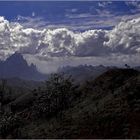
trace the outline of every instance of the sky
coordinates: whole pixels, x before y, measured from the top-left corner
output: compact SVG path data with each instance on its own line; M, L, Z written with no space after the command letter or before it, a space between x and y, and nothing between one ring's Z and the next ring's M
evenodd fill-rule
M103 1L105 2L99 1L40 1L42 2L36 1L29 1L31 2L26 1L22 2L18 1L12 2L14 1L8 2L9 1L2 2L1 0L0 5L0 14L10 21L17 21L23 23L28 27L47 27L51 28L66 27L69 29L75 30L79 30L84 31L88 29L101 29L99 28L106 29L112 29L116 24L120 22L124 15L125 16L132 16L135 14L139 14L140 6L140 2L116 1Z
M39 1L23 1L12 1L10 2L6 1L4 2L0 1L0 59L4 60L16 52L21 53L28 62L29 64L32 63L36 64L38 70L44 73L54 72L57 68L68 65L76 66L81 64L100 65L100 64L107 65L112 65L123 66L126 62L130 65L140 65L139 61L140 59L140 1L111 1L106 1Z

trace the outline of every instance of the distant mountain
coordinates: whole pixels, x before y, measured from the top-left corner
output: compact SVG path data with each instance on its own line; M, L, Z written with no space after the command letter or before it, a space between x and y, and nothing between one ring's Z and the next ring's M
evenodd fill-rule
M87 65L80 65L76 67L68 66L61 68L57 71L60 73L63 73L69 75L71 75L73 79L77 80L75 81L79 83L80 81L80 83L86 80L91 80L92 78L92 80L99 76L100 75L108 70L114 68L112 67L108 67L101 65L97 66Z
M21 54L17 53L14 54L8 58L7 57L6 61L0 61L0 78L11 78L16 77L27 80L34 80L38 81L41 80L45 80L47 77L47 75L39 73L37 70L36 66L33 64L32 64L29 66L26 61Z

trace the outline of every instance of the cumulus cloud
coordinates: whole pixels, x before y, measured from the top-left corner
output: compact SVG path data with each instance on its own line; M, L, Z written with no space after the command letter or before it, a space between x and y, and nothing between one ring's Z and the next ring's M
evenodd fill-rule
M5 59L14 53L19 52L24 55L30 55L38 57L40 60L43 59L48 61L51 58L68 58L73 57L83 58L90 57L99 58L108 58L109 61L109 55L112 60L116 61L112 58L125 58L121 56L127 55L128 56L137 54L137 59L140 52L140 18L135 18L137 19L123 21L121 22L111 30L89 30L82 32L76 32L65 28L51 29L43 28L45 29L40 29L28 28L22 25L17 22L10 22L2 17L0 17L0 59ZM124 57L127 58L129 57Z
M109 37L109 41L108 42L104 42L104 44L108 46L114 53L131 54L133 54L140 53L140 18L136 18L138 19L132 19L134 20L120 22L113 30L109 32L107 36Z
M2 56L1 54L1 59L6 58L10 55L17 51L23 54L33 54L38 56L47 57L53 57L76 56L84 56L101 55L105 53L106 53L107 47L103 47L103 42L107 40L105 36L108 31L100 30L90 30L80 33L82 32L74 32L69 30L65 28L55 29L44 29L42 30L30 28L25 28L21 25L18 23L11 23L3 18L2 16L0 19L0 42L1 40L0 52L4 54Z

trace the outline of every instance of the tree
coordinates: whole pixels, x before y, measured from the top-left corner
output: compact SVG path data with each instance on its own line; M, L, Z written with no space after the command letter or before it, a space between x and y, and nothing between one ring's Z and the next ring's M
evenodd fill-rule
M71 77L72 76L66 76L63 74L53 74L47 82L46 80L46 93L48 93L50 98L55 101L54 102L54 103L57 107L58 109L60 106L60 109L63 108L67 107L74 96L75 91L73 81Z
M37 95L39 95L39 96L36 101L35 106L35 107L38 111L39 114L44 114L44 113L48 116L53 115L59 112L59 113L64 109L70 107L72 101L76 94L76 89L79 87L74 86L73 81L71 77L72 76L67 76L63 74L52 74L48 80L47 80L45 85L46 85L44 90L41 90L41 93Z

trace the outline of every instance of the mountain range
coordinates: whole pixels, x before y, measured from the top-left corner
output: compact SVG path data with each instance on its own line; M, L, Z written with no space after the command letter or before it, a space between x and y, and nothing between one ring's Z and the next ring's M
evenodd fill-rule
M39 72L34 64L28 65L27 61L24 58L20 53L14 53L13 55L8 58L4 61L0 61L0 79L9 79L9 81L14 81L15 79L19 81L23 80L34 81L42 81L47 80L50 74L44 74ZM57 71L57 73L63 73L66 75L71 75L73 79L74 79L76 83L82 83L91 79L94 79L100 75L108 70L114 68L118 68L113 66L96 65L98 66L86 65L80 65L78 66L70 66L60 67ZM133 68L139 71L140 71L140 67L135 67Z
M5 78L5 79L18 78L24 80L45 81L43 80L46 80L48 78L49 74L43 74L39 72L34 64L28 65L27 61L26 61L20 53L15 53L4 61L0 61L0 79ZM102 65L97 66L85 65L80 65L75 67L69 66L63 67L58 69L57 73L63 73L67 75L72 75L72 79L73 78L77 80L75 81L79 83L84 81L85 80L94 79L98 76L112 67L106 67Z
M95 66L89 65L81 65L73 67L71 66L67 66L57 70L59 71L57 72L63 73L67 75L71 75L73 79L74 79L76 83L84 83L82 82L86 81L93 79L92 80L94 79L103 73L110 69L114 68L116 67L109 66L111 67L100 65Z

